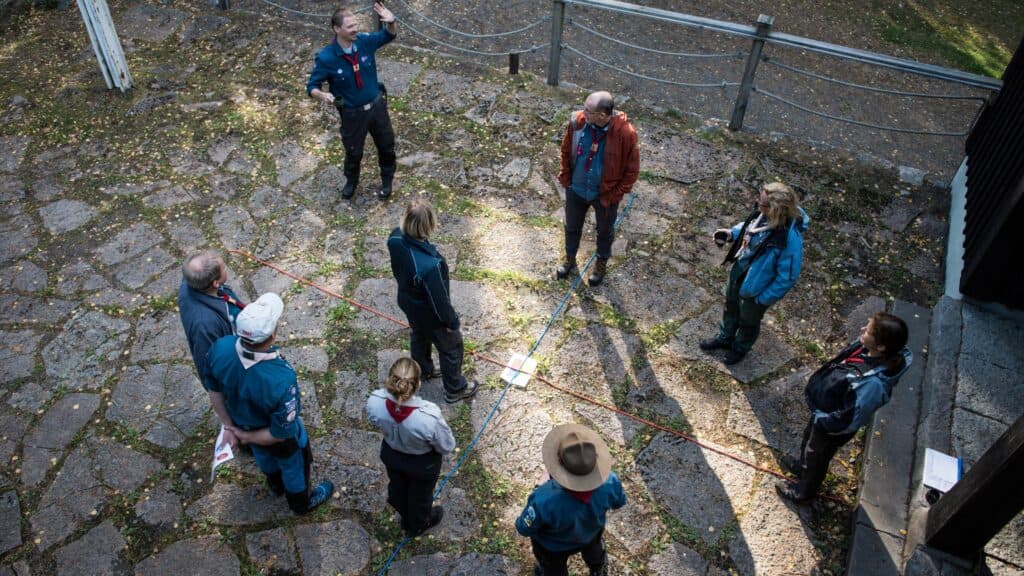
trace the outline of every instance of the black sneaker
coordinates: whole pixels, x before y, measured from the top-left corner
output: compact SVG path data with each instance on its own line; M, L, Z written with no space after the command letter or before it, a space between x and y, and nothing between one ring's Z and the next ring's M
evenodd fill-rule
M377 195L379 200L383 201L387 200L390 196L392 192L392 184L389 180L389 182L383 182L379 190Z
M795 483L783 480L780 480L775 483L775 488L780 497L798 504L802 504L807 502L812 498L808 496L803 496L798 493L797 484Z
M312 510L327 501L333 494L334 490L333 482L326 480L320 483L311 491L308 502L308 510Z
M354 179L348 179L345 184L341 191L341 197L344 199L350 199L354 196L356 188L358 181Z
M441 523L444 515L444 510L442 506L438 505L433 507L431 510L429 520L425 526L415 529L407 530L406 533L409 538L415 538Z
M475 381L469 381L464 389L451 393L446 390L444 394L445 403L454 403L471 397L476 394L478 387L478 383Z
M803 466L801 460L788 455L789 454L783 454L778 459L779 464L782 469L793 476L800 477L803 471Z
M718 349L727 349L731 348L731 343L721 340L715 336L714 338L704 339L699 342L699 348L704 351L712 351Z
M726 354L723 360L723 364L728 365L733 365L738 363L742 361L745 357L747 353L734 350L729 350Z

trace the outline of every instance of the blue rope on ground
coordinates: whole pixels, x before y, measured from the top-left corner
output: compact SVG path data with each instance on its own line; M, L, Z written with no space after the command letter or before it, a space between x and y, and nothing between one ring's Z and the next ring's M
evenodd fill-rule
M481 425L470 442L464 449L452 469L441 479L433 495L434 500L438 499L449 480L453 477L470 454L490 422L512 385L510 380L503 388L497 400L492 406ZM586 264L580 271L563 297L539 336L524 359L524 363L537 349L548 332L554 321L561 313L569 300L582 281L583 275L597 257L596 252L591 255ZM396 547L381 568L376 572L376 576L382 576L388 572L394 560L411 538L405 535ZM616 231L631 209L635 198L635 194L630 194L626 205L617 217L612 229ZM519 371L517 370L511 381L517 376Z

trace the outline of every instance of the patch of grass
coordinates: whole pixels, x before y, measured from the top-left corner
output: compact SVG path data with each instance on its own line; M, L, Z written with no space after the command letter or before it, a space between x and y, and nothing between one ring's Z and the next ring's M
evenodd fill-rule
M677 320L670 320L654 326L641 334L641 340L648 349L656 350L668 342L671 337L678 331L681 322Z

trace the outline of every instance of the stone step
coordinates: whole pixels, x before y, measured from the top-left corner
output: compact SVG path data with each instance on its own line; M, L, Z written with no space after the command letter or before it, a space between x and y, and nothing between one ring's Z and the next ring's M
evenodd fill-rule
M913 472L914 454L927 355L931 315L931 310L897 299L892 306L892 313L907 321L909 333L908 345L914 355L913 363L894 389L890 402L876 412L867 433L861 486L856 511L846 574L881 576L900 573L902 568L902 553L906 532L909 497Z

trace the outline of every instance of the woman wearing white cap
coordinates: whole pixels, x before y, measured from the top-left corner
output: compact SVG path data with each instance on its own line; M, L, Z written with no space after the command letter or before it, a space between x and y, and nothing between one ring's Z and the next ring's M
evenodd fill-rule
M532 549L537 562L534 572L536 576L567 576L567 561L570 556L580 552L591 576L603 576L607 574L607 564L603 541L603 534L607 510L620 508L626 504L626 497L618 477L611 469L613 461L606 444L593 430L578 424L563 424L552 429L544 440L542 454L544 464L550 479L536 488L529 497L525 508L515 523L518 533L531 538Z

